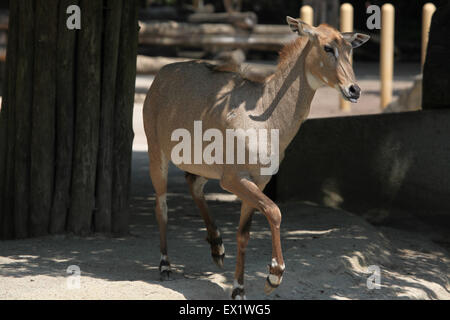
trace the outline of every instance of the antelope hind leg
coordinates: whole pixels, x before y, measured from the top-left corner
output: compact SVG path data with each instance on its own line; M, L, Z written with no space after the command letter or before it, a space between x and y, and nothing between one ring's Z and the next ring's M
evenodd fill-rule
M168 256L167 241L167 227L168 219L167 196L167 185L168 163L164 156L155 146L151 147L149 145L150 174L156 195L156 201L155 212L159 228L160 242L160 251L161 255L159 268L161 281L170 280L170 276L171 272L170 263Z
M225 250L223 244L222 238L219 230L216 225L214 220L209 211L204 195L204 187L208 180L206 178L202 177L186 172L185 176L187 182L189 186L190 192L198 208L205 223L207 230L208 235L206 239L211 247L211 253L214 263L222 269L224 264Z

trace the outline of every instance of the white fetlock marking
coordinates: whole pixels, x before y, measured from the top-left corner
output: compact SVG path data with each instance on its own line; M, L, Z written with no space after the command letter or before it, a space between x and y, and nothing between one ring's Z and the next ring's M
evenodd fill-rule
M273 258L271 264L272 268L275 268L278 264L278 263L275 258Z
M219 253L217 254L222 255L225 253L225 249L223 245L224 244L220 245L219 249Z
M233 283L233 292L235 289L239 289L244 290L244 285L240 285L236 279L235 279ZM241 296L242 295L236 295L234 299L237 300L246 300L246 296L245 295Z
M279 265L275 258L273 258L271 263L271 267L274 268L276 268L278 265L279 267L283 272L285 270L285 266L284 262L282 265Z
M237 280L234 280L233 286L233 290L237 288L242 289L244 289L244 286L239 284Z
M161 272L166 271L170 271L170 266L165 265L161 265L163 266L160 266L160 270ZM161 258L160 261L162 261L169 262L168 257L169 256L161 254Z
M166 271L170 271L170 266L164 266L164 265L160 267L161 271L162 272Z
M269 274L269 277L268 277L271 284L277 286L282 282L282 276L275 275L273 274ZM274 258L273 257L271 264L271 266L273 269L278 267L280 269L283 271L285 270L285 264L279 265L276 259Z

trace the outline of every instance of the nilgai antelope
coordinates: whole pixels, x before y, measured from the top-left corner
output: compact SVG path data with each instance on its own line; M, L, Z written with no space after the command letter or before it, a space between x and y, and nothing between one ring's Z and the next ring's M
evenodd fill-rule
M277 131L279 140L258 138L268 145L265 150L271 154L278 153L281 162L285 150L309 114L311 102L317 89L324 86L335 88L347 100L356 103L362 93L356 82L350 60L351 50L366 42L370 36L357 33L342 33L327 25L311 26L297 19L286 17L290 28L299 35L297 39L284 47L280 53L280 60L276 73L261 82L252 81L238 72L230 72L219 70L208 64L196 61L170 64L161 69L150 88L144 104L144 124L147 137L151 179L156 193L156 217L159 225L161 258L160 263L160 272L162 280L170 278L170 266L167 247L167 231L168 211L166 201L168 162L173 161L173 150L179 144L180 136L173 133L179 130L195 135L200 121L203 129L213 130L213 134L200 141L200 151L209 141L220 145L215 151L215 161L191 161L191 152L183 149L183 158L189 161L175 161L177 167L186 172L186 179L193 198L205 222L213 260L217 265L222 266L225 253L220 232L208 210L203 191L207 179L218 179L222 188L236 195L242 202L240 219L237 235L237 259L232 299L244 299L244 262L246 248L249 240L252 215L257 209L267 218L272 236L272 260L269 265L269 274L266 280L265 291L268 295L280 285L285 268L280 239L281 212L277 205L262 192L271 178L271 174L261 174L267 162L248 163L240 161L225 161L225 142L219 136L226 137L230 129L240 131L233 139L243 136L246 155L254 152L255 145L244 132L255 130ZM186 144L195 151L199 150L194 141L190 141Z

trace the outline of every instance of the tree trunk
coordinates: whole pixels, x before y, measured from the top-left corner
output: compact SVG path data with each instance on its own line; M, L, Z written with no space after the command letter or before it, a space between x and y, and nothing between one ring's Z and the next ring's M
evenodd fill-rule
M95 232L124 234L128 232L128 210L133 132L132 127L138 29L137 18L137 0L17 0L10 3L9 35L3 101L0 113L0 239L10 239L68 232L83 235ZM69 16L66 12L68 6L79 4L81 9L81 30L69 30L65 24Z

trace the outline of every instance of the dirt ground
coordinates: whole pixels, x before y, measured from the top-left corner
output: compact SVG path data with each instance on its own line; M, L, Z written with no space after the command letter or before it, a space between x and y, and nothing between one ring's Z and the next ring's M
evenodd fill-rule
M204 225L187 191L183 174L175 168L171 168L168 200L169 210L169 254L174 270L172 282L159 282L159 238L153 211L152 187L147 174L147 161L145 152L135 152L134 158L131 236L114 239L98 236L86 239L71 236L51 237L28 240L0 242L0 299L228 299L231 293L236 249L235 234L239 218L239 203L232 195L221 193L218 184L213 182L207 188L210 206L223 235L226 251L224 270L214 265L210 256ZM359 217L344 211L300 203L281 204L283 214L282 240L286 265L286 272L281 287L268 298L262 293L268 265L271 259L271 246L270 233L265 218L260 214L255 214L246 262L246 289L248 299L450 299L449 269L450 253L431 241L426 234L418 234L385 227L374 227ZM80 289L69 289L67 267L77 265L81 269ZM368 289L367 280L373 274L367 271L373 264L381 270L380 289Z
M154 203L153 190L149 179L145 141L142 129L141 104L137 102L134 122L136 135L133 158L131 236L122 238L58 236L28 240L0 242L0 299L229 299L233 280L236 246L235 235L239 218L239 202L231 195L224 193L215 181L208 184L206 189L211 209L223 236L226 249L225 269L216 268L211 259L204 225L188 192L183 173L172 167L169 173L169 255L174 271L172 281L159 282L159 236L153 209ZM268 263L271 259L271 247L270 232L265 218L260 214L255 214L246 261L246 290L248 299L450 299L449 267L450 252L432 241L430 232L413 232L371 225L360 217L344 211L302 203L279 204L283 214L282 241L286 263L286 271L282 285L270 296L265 296L263 292ZM366 87L373 88L365 103L361 102L354 112L365 113L377 113L377 83L366 71ZM324 92L316 98L316 116L326 115L335 110L337 98ZM79 290L68 287L69 275L66 268L77 265L81 271ZM367 282L371 274L368 266L377 266L380 271L380 289L368 289ZM138 94L149 85L151 78L141 77L138 81ZM410 84L407 74L396 82L397 88Z

